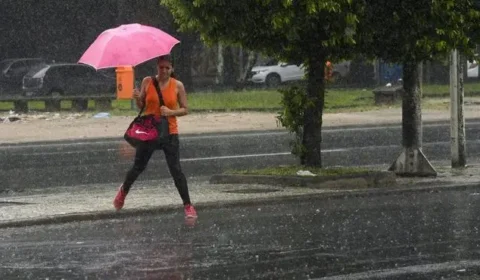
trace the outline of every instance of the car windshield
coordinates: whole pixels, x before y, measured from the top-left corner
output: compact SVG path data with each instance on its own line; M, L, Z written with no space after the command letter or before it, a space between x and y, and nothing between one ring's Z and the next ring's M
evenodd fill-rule
M0 61L0 71L4 71L11 63L11 61L9 60L3 60L5 61Z
M104 77L115 78L116 76L116 74L115 69L109 68L105 69L101 69L97 71L96 72L101 75L106 76Z
M277 61L279 60L273 59L269 60L265 63L265 66L273 66L278 65L279 62Z
M33 67L32 68L26 76L32 77L35 78L39 78L44 76L46 72L50 67L44 64L42 65L37 65Z

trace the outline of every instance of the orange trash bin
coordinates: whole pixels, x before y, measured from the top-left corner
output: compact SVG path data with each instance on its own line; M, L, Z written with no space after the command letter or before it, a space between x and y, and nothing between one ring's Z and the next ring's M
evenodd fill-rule
M134 74L133 67L129 66L125 66L121 67L117 67L116 70L116 83L117 95L117 99L132 99L133 95L134 83Z

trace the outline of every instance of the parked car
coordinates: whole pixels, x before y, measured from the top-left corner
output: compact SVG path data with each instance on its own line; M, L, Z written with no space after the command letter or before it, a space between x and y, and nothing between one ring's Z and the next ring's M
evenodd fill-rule
M469 61L467 64L467 77L470 78L478 78L479 64L475 61L471 63Z
M305 70L303 64L299 65L291 64L283 62L279 62L275 60L271 60L264 65L260 66L253 67L247 81L257 84L264 84L270 87L276 87L283 83L302 80L305 74ZM350 62L348 61L333 65L332 74L331 78L335 80L339 78L346 77L349 71Z
M63 96L74 97L85 96L114 95L116 88L116 81L114 76L105 74L105 72L97 71L93 68L84 64L66 63L56 63L34 68L23 77L23 90L26 97L38 97L42 96L57 97Z
M304 73L303 66L299 66L282 62L278 62L274 60L266 63L265 65L253 67L251 71L249 76L248 81L257 84L265 84L270 87L274 87L278 86L282 83L300 80L304 77Z
M7 59L0 61L0 93L6 94L21 93L22 91L22 82L24 75L34 67L40 65L46 66L46 61L41 58L15 58L11 59Z
M350 69L351 61L344 61L337 63L333 64L332 75L332 77L334 80L346 78L350 72Z

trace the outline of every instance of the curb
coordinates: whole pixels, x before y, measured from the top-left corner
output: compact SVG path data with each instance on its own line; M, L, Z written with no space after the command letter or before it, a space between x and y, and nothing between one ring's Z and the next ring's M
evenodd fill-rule
M31 141L21 142L13 143L15 142L0 143L0 148L5 147L18 147L36 145L53 145L74 144L83 143L92 144L104 142L125 142L123 136L118 136L114 137L106 137L84 138L69 139L53 140L49 140ZM226 136L240 134L247 134L270 133L283 133L287 134L289 132L285 129L279 128L273 129L249 130L228 131L210 132L186 133L182 133L180 137L183 139L185 138L202 136L203 137Z
M334 199L343 199L353 197L358 197L407 194L411 193L434 192L451 191L480 189L480 182L476 182L463 184L446 184L439 186L434 186L422 184L411 185L407 187L398 186L394 188L388 189L383 188L342 190L313 194L288 195L271 198L259 198L246 200L224 201L215 201L195 204L196 208L204 210L212 209L220 207L228 207L249 206L261 203L264 205L275 204L279 202L302 201ZM52 225L84 221L94 221L106 219L111 219L127 217L132 217L140 215L150 215L162 213L172 213L180 210L182 206L176 205L165 205L155 207L131 209L118 212L113 211L103 211L88 213L81 213L67 214L59 216L49 216L37 219L28 219L16 221L0 222L0 229L25 227L29 226Z
M397 184L396 183L396 176L394 172L386 171L367 171L353 174L340 175L320 176L303 177L299 176L286 176L264 175L251 175L229 174L217 174L212 176L209 182L212 184L257 184L281 186L292 187L296 186L301 187L320 189L328 189L332 190L349 188L354 189L383 188Z

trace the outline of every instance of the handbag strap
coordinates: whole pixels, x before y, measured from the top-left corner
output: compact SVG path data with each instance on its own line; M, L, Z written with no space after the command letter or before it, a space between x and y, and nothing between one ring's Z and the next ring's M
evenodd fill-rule
M163 106L164 104L163 98L163 94L160 88L158 81L155 76L152 76L152 81L154 85L158 95L160 106Z
M151 76L151 79L156 90L159 100L160 106L163 106L164 104L163 98L163 94L160 88L158 81L155 76ZM140 111L139 112L137 117L140 117L142 114L146 106L146 102L144 99L143 105Z

